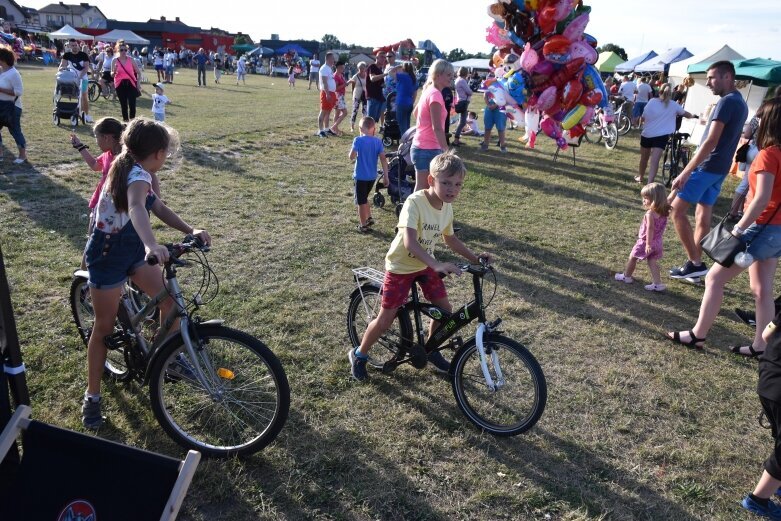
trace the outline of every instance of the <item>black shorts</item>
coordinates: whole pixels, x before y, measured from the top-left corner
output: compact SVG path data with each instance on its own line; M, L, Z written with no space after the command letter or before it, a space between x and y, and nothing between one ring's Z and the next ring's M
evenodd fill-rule
M355 180L354 196L354 200L356 205L362 205L368 203L368 196L374 186L375 180L367 181L359 180Z
M649 138L642 136L640 142L642 148L655 148L664 149L669 139L669 135L664 135L660 136L654 137Z
M102 74L102 79L106 82L112 82L113 78L113 77L110 71L103 71Z

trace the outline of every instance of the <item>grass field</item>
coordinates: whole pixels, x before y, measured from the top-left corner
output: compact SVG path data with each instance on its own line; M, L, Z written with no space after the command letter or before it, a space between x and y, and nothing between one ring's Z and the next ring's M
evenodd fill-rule
M696 319L702 288L670 281L667 293L650 294L641 288L651 277L642 265L632 287L612 281L633 245L642 214L638 185L631 180L640 154L636 133L621 138L615 151L585 143L577 152L577 167L566 156L553 163L553 142L542 137L536 150L523 149L510 131L510 153L481 152L472 137L460 151L470 171L455 211L462 239L474 249L495 252L500 283L488 317L503 316L505 333L531 348L545 371L550 392L546 412L533 431L507 440L479 433L458 411L448 380L404 366L389 377L375 373L365 386L351 381L348 373L345 311L354 283L349 268L365 265L380 268L395 228L395 216L390 207L375 211L376 232L359 235L351 193L350 137L319 139L314 136L318 93L300 87L290 92L284 79L250 76L246 86L235 86L228 76L221 85L197 89L193 71L183 69L166 92L172 102L166 120L182 134L182 158L160 174L165 201L189 222L209 229L215 242L211 260L220 279L221 295L202 313L260 337L281 359L291 384L292 402L288 423L273 446L247 459L202 462L185 503L181 520L301 519L338 520L398 519L711 520L747 519L737 502L752 489L771 446L770 433L757 425L756 363L731 355L726 346L745 340L752 332L731 314L732 307L753 305L745 274L728 286L724 305L703 354L675 348L661 336L666 329L688 329ZM81 431L79 407L85 383L85 353L69 314L68 289L85 242L87 203L97 179L69 144L69 128L51 125L53 69L20 66L25 85L23 127L32 164L15 167L13 141L4 130L5 160L0 163L0 241L7 265L36 419ZM105 413L110 419L99 436L176 456L184 454L160 429L151 413L147 390L133 384L105 386ZM665 268L684 259L673 229L665 237ZM447 282L454 304L466 300L470 282L465 278ZM120 115L118 102L99 100L92 108L94 118ZM715 213L723 214L735 183L727 182ZM139 115L151 116L149 94L139 99ZM156 222L161 241L180 238ZM75 131L90 144L89 130L81 126Z

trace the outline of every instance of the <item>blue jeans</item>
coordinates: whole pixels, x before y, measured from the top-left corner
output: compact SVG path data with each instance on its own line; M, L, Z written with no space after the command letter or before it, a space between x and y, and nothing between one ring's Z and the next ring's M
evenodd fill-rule
M376 123L379 123L385 104L385 102L380 100L372 99L368 99L368 116L373 118Z
M9 132L13 138L17 146L20 150L26 148L26 141L23 134L21 130L21 125L20 121L21 119L22 109L15 105L14 117L12 122L12 126L8 128ZM0 132L0 145L2 145L2 135Z
M396 111L397 120L400 130L400 134L403 136L405 132L409 129L410 125L411 116L413 108L412 106L406 107L398 106L397 104Z

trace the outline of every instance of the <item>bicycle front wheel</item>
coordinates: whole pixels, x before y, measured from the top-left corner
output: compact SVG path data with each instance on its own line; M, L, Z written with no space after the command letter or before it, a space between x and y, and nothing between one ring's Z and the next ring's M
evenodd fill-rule
M522 345L501 335L492 334L483 336L489 371L495 387L489 390L481 365L475 339L471 338L457 354L453 362L453 389L458 406L471 422L484 431L500 436L510 436L522 433L534 426L543 413L547 398L547 387L543 372L533 355ZM494 353L498 362L493 363Z
M589 143L596 144L600 142L602 138L602 133L600 123L592 121L590 124L585 127L585 138Z
M101 94L101 89L100 84L96 82L90 81L88 88L88 97L91 102L96 102L99 98Z
M381 308L381 297L379 288L370 284L365 284L352 294L348 308L347 317L347 328L350 345L354 347L360 344L368 324L376 317ZM403 356L404 352L412 339L412 328L409 316L400 310L396 319L388 330L378 340L369 355L368 363L378 369L382 369L385 363L397 356Z
M631 128L631 122L630 117L623 113L621 113L616 116L616 120L615 122L618 134L622 136L627 134Z
M289 412L290 394L288 380L280 362L270 349L257 339L245 333L227 328L210 326L196 326L198 345L194 346L197 356L196 360L191 359L179 335L178 340L165 346L150 369L150 393L152 409L157 420L169 436L184 447L197 450L208 456L220 457L256 453L275 439L285 423ZM205 388L196 375L196 363L204 373L212 390Z

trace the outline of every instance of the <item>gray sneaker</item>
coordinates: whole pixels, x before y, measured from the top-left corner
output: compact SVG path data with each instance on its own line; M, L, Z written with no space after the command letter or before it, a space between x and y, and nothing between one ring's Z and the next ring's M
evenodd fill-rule
M102 398L95 400L89 399L85 397L83 401L82 410L82 423L85 428L92 429L97 429L102 425L104 418L101 414L101 404Z
M351 348L348 353L348 358L351 364L351 374L354 379L358 381L364 381L368 379L368 375L366 367L367 362L368 358L359 358L355 353L355 349Z
M428 360L433 366L435 371L442 373L448 373L450 368L450 364L443 356L440 351L436 351L428 354Z

